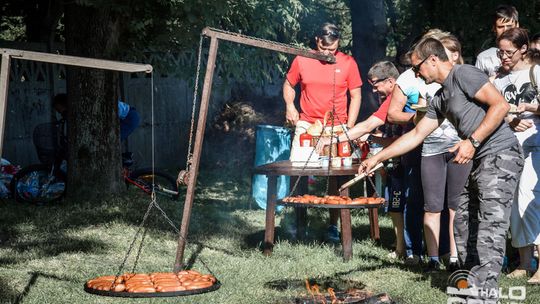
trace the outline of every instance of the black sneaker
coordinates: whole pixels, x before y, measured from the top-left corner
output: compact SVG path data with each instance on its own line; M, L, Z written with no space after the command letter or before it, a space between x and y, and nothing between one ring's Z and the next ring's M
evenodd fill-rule
M442 270L443 269L442 264L438 261L433 260L429 260L429 261L424 269L424 272L429 273L438 272Z

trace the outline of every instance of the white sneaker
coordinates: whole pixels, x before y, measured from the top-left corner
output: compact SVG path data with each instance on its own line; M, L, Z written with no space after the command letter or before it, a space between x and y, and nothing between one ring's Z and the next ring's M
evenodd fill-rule
M407 265L418 265L420 261L420 257L417 255L410 255L405 258L405 262L403 262Z
M388 253L387 258L395 260L398 259L402 259L403 257L403 255L401 254L399 254L395 251L391 251L393 252Z

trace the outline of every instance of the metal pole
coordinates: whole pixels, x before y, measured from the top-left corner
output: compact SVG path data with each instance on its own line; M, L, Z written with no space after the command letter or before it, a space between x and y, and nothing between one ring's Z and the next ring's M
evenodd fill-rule
M325 55L321 53L312 51L310 50L302 49L283 44L261 39L256 39L239 34L223 32L214 30L208 27L205 27L202 32L205 35L209 37L215 37L220 39L238 43L257 47L281 52L296 55L315 59L331 63L335 63L336 59L333 55Z
M0 70L0 157L2 154L3 143L4 137L4 132L5 120L7 101L9 81L10 59L8 54L3 53L2 56Z
M191 167L188 173L189 177L188 186L185 200L182 220L178 242L176 258L173 272L177 272L181 270L183 266L183 257L188 231L197 177L206 123L206 119L210 97L216 60L218 45L218 39L215 37L211 37L209 52L201 100L201 104L199 112L199 117L197 126Z

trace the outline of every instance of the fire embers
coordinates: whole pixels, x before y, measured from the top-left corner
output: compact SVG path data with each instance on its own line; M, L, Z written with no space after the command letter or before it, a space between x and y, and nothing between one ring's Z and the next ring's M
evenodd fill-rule
M301 304L343 304L347 303L380 304L389 304L396 303L386 294L380 294L376 295L364 289L350 288L346 291L337 291L330 287L325 290L323 290L316 284L311 285L306 278L305 282L308 295L304 297L297 297L294 303Z

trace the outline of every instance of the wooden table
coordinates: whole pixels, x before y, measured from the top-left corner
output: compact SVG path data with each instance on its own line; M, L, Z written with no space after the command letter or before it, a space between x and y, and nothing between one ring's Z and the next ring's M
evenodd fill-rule
M263 248L263 253L269 256L272 252L274 243L275 217L275 210L277 202L277 179L279 175L292 176L331 176L331 186L329 190L333 194L337 194L337 176L352 176L358 172L358 164L351 167L329 168L311 168L293 167L290 161L286 160L255 167L252 173L266 175L268 179L266 217L265 234ZM336 208L340 209L341 235L344 261L349 261L352 257L352 244L351 221L350 209L361 208L368 208L369 212L370 231L370 235L373 240L379 240L378 209L379 205L346 205L348 207L327 205L323 206L319 205L305 204L301 206L298 204L288 204L280 203L283 205L295 205L297 214L297 233L302 236L305 228L305 217L308 207L331 208ZM349 196L349 190L345 189L339 195Z

